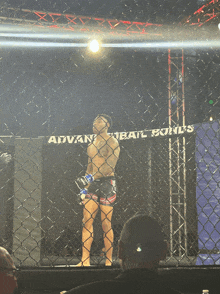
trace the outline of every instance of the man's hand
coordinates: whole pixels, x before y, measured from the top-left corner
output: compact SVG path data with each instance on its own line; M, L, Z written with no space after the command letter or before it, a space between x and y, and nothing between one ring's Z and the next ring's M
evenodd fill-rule
M7 164L11 161L12 157L11 154L5 153L3 153L0 157L1 161L2 161L6 164Z
M79 203L81 206L83 203L84 198L85 200L85 196L88 192L87 189L81 189L79 194L77 195Z
M78 187L80 190L82 189L90 183L93 182L94 179L92 175L90 174L87 175L79 178L77 178L75 182Z

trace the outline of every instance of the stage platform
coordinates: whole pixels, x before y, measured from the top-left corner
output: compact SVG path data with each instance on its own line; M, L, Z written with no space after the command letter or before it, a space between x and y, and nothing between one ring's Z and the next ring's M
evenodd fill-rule
M54 267L73 267L80 262L80 258L76 257L66 256L68 257L48 256L47 258L43 258L40 262L41 267L42 266L51 267L51 263ZM159 262L162 267L179 267L177 266L184 267L191 267L196 265L197 256L185 256L181 257L168 257L163 261ZM100 256L92 256L91 259L91 267L94 268L104 267L105 265L105 258L104 258ZM117 268L120 267L119 259L115 256L114 258L113 256L113 268Z

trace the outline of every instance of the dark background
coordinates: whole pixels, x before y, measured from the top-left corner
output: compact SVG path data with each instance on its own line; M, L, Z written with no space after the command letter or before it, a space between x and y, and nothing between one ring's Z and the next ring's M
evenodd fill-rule
M92 131L92 122L98 113L106 113L112 116L113 122L112 132L119 131L127 131L168 127L168 77L167 52L139 52L116 49L106 50L100 58L92 57L84 50L66 50L62 49L56 50L10 50L2 50L0 85L1 83L0 129L1 135L18 135L22 137L34 137L50 135L86 134ZM186 124L192 124L208 120L211 112L215 112L215 117L219 118L219 87L218 78L220 71L218 51L200 52L185 50L185 74ZM208 103L209 99L215 100L213 106Z

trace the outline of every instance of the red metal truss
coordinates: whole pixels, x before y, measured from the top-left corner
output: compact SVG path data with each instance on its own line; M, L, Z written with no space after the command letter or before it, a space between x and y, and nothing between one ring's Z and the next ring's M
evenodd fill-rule
M188 18L185 22L185 23L196 26L202 26L208 22L213 21L211 20L217 21L219 16L220 16L220 0L213 0L208 3L204 5L196 11L195 11L193 15L189 17Z
M99 17L79 16L78 15L36 11L24 9L6 8L0 8L0 23L4 23L28 25L46 28L52 28L69 31L86 32L92 32L102 34L119 35L133 36L131 35L142 36L162 36L162 24L155 24L146 22L130 21L111 19L107 19ZM218 20L218 15L220 18L220 0L211 0L210 2L204 5L182 22L182 24L200 27L208 22Z
M36 26L51 28L56 28L64 30L74 31L89 32L106 33L106 32L119 35L124 34L128 35L137 34L145 35L146 34L161 35L161 33L157 32L157 28L162 26L162 24L155 24L146 22L128 21L112 19L108 19L97 17L79 16L70 14L52 13L48 12L34 11L23 9L5 8L1 8L0 13L0 22L5 22L35 25Z

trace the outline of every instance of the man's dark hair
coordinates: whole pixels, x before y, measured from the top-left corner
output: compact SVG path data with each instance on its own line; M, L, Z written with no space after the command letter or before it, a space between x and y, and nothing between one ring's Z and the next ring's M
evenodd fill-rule
M111 117L109 115L105 114L98 114L96 118L100 117L104 117L107 121L109 123L110 127L111 128L113 124L112 121Z
M157 221L150 217L145 214L139 214L141 215L136 215L128 220L125 224L121 232L120 240L124 243L124 252L126 256L131 258L136 262L141 262L153 260L158 258L161 254L167 247L167 243L165 240L165 236L160 226Z

